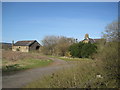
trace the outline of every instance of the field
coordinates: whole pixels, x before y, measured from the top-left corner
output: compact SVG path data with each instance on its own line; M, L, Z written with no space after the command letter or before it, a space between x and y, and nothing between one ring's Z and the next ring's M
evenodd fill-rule
M63 60L64 62L68 62L65 64L69 64L71 63L75 66L66 69L65 67L64 70L58 70L57 72L50 74L52 75L45 76L43 79L39 78L36 80L34 80L24 87L25 88L116 88L117 86L115 79L111 79L107 76L106 72L103 67L103 62L100 60L94 60L86 58L73 58L67 57L51 56L41 55L43 54L33 52L27 53L20 52L4 51L3 49L2 54L2 67L3 75L8 73L11 72L12 72L29 69L40 67L44 67L49 65L54 61L50 58L52 58L56 60Z
M76 63L75 66L68 69L67 69L60 71L57 72L52 74L51 76L47 76L42 79L43 80L38 79L37 81L34 81L25 87L26 88L112 88L116 87L115 84L114 80L108 80L108 79L105 72L104 71L101 67L102 63L100 62L88 59L83 59L85 60L80 59L82 60L77 61L77 65ZM73 59L69 59L69 61L75 60Z
M2 71L4 72L8 72L22 70L33 68L46 66L53 62L53 61L46 57L42 55L40 55L36 53L27 53L17 52L7 51L3 51L2 54L2 58L3 56L2 61Z

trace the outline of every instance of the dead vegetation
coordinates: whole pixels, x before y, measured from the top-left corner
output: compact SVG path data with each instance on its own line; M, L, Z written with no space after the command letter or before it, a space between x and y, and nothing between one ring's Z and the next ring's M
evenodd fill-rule
M45 56L41 55L37 53L28 53L16 51L16 52L11 51L7 51L3 50L2 53L2 60L16 61L19 60L28 59L32 59L30 58L35 59L49 59Z

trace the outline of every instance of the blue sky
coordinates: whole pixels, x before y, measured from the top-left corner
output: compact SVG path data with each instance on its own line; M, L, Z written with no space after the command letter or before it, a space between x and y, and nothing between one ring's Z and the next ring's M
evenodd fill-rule
M2 5L2 17L3 15L2 22L2 34L3 42L11 42L12 40L16 41L21 40L34 40L41 41L45 36L50 35L56 35L76 38L79 40L85 39L84 38L84 36L87 32L91 38L100 38L102 34L100 33L103 32L105 30L105 26L115 20L117 20L118 14L118 3L116 2L57 2L59 3L51 2L13 2L3 2Z

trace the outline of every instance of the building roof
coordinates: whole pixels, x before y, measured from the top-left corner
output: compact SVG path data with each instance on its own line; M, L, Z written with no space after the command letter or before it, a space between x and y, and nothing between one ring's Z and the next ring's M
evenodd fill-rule
M104 39L97 39L87 38L89 39L85 39L81 41L87 40L91 43L95 43L101 41L102 40L106 40Z
M96 43L97 42L102 40L106 40L104 39L94 39Z
M88 37L90 36L87 34L85 34L85 39L81 41L84 42L82 41L87 41L91 43L96 43L102 40L106 40L102 38L98 39L93 39Z
M29 46L35 42L37 41L35 40L31 40L27 41L18 41L13 45L16 46Z
M91 38L86 39L82 40L83 41L87 40L88 41L91 43L95 43L95 40Z
M91 38L89 38L90 43L95 43L95 40Z

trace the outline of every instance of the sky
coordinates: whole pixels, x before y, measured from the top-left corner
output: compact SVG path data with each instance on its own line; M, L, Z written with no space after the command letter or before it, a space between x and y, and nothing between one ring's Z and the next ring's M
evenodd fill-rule
M102 35L101 32L104 32L106 26L112 22L113 21L117 20L118 16L118 3L116 2L15 2L3 2L2 5L2 38L3 42L12 42L13 39L15 42L21 40L36 40L40 42L46 36L52 35L59 36L64 36L69 37L76 38L79 40L83 40L86 33L88 33L90 38L101 38Z

